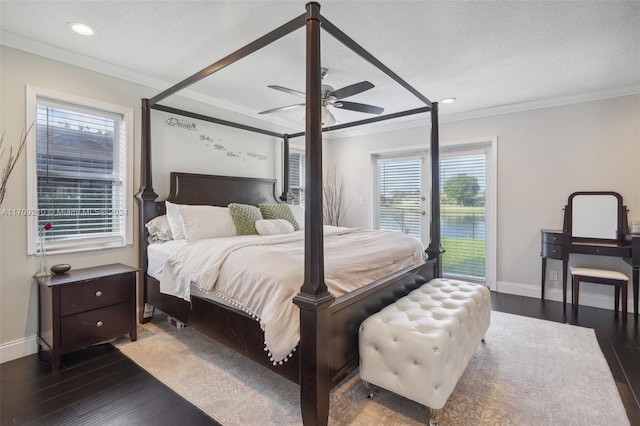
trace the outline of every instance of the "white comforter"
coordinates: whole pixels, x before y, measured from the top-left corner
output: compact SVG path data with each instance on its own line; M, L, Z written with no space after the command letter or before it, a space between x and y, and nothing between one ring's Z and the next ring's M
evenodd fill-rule
M163 269L160 291L189 300L190 283L194 283L205 290L215 292L254 316L258 319L265 334L265 344L273 362L281 362L289 357L299 341L299 309L291 300L299 292L304 276L304 231L298 231L291 234L267 236L241 236L200 240L185 244L168 257ZM415 238L398 232L384 231L373 231L325 226L324 241L325 281L331 293L337 297L421 260L424 252L422 244Z

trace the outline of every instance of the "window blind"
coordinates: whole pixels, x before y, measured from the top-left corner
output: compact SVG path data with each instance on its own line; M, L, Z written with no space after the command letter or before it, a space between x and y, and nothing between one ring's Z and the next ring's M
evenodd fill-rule
M36 110L36 157L38 225L38 242L44 237L47 243L47 249L79 247L104 243L117 243L124 244L127 212L124 185L126 166L126 155L123 116L111 112L88 108L50 99L38 97ZM52 223L52 229L42 233L45 223Z
M390 230L402 232L421 239L421 207L420 203L421 161L419 157L410 159L378 159L379 210L378 215L378 228L382 230Z
M443 274L481 279L485 279L486 249L486 220L485 201L486 179L486 154L461 155L452 153L443 155L440 160L441 222L441 231L442 245L446 250L443 256Z
M290 152L289 157L289 192L292 197L287 201L291 204L304 206L305 171L305 154L298 152Z

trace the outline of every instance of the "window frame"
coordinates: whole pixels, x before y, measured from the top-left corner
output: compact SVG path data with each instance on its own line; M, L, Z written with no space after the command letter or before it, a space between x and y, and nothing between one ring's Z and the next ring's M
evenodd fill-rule
M440 141L440 152L463 152L467 150L476 150L483 149L487 151L486 164L486 181L487 189L485 202L486 214L486 266L484 283L493 291L497 291L497 223L498 165L498 136L488 136L470 139L447 141ZM429 159L430 147L426 144L422 145L401 146L390 148L377 149L369 151L370 159L371 192L372 196L370 208L371 214L371 222L375 229L376 219L379 214L377 207L378 187L379 183L377 179L377 157L382 156L389 157L394 156L401 157L423 152ZM425 184L430 191L431 186L430 177L431 173L427 174ZM426 161L425 166L430 165Z
M290 158L292 154L303 156L302 165L306 167L305 162L306 155L304 147L294 145L290 145L289 154ZM295 205L293 202L293 192L290 190L295 186L292 185L290 168L289 166L289 178L288 180L289 184L289 188L285 189L289 197L287 201L288 204ZM305 186L304 182L306 178L305 174L306 172L306 168L301 166L301 169L304 169L302 174L300 175L302 182L300 185L296 185L296 189L298 186L301 192L304 192ZM305 207L305 206L303 197L303 202L296 204ZM290 160L291 159L287 159L288 165Z
M380 163L384 163L400 161L417 160L420 164L420 191L419 198L423 200L428 195L422 192L427 186L430 181L424 181L428 178L424 177L423 169L425 166L425 161L426 155L425 151L408 151L405 150L396 152L372 154L373 181L374 187L373 194L372 219L373 229L380 230L380 188L381 182L379 177L380 171ZM420 240L427 240L429 236L428 222L425 221L425 216L419 218L421 223ZM419 208L421 211L424 207L423 202L419 201Z
M126 216L124 221L123 238L117 241L112 238L95 238L89 243L83 240L61 241L47 246L47 254L57 254L83 252L113 248L118 248L133 245L133 196L133 178L134 111L132 108L50 90L26 85L26 123L36 123L38 98L45 98L64 103L83 109L102 110L122 116L123 138L120 142L124 145L125 166L122 172L122 204L126 209ZM36 160L36 139L37 131L31 131L28 137L26 150L27 170L27 255L38 255L38 226L37 222L38 202L38 182Z

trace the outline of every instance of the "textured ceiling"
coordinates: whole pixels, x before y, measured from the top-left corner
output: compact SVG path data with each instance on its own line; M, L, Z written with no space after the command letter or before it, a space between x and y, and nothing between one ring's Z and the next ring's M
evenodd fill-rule
M640 1L591 2L573 1L540 2L324 1L321 8L322 15L434 102L453 95L458 101L441 107L442 119L477 115L487 111L503 111L523 105L533 105L640 92ZM163 89L194 73L304 12L304 1L4 1L0 3L1 44L95 68ZM300 30L191 87L210 101L256 118L261 117L301 131L302 109L258 117L257 111L298 103L302 99L267 88L270 83L304 91L304 30ZM323 65L331 70L325 81L336 88L364 80L370 80L377 87L347 100L378 105L390 112L421 106L420 102L324 32L322 41ZM79 37L65 26L70 21L86 22L97 30L95 37ZM333 110L340 122L371 117L367 114Z

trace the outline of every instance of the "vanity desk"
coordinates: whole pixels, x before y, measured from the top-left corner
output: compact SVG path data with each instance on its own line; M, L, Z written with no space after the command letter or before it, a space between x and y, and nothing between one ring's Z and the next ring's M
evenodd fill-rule
M640 234L630 234L628 228L627 209L623 204L622 197L617 192L576 192L571 194L565 209L563 229L559 230L541 229L542 282L540 298L544 299L547 259L554 259L562 261L563 306L566 310L568 263L571 253L616 257L621 258L632 266L632 288L634 312L634 321L638 323L638 311L640 270Z

